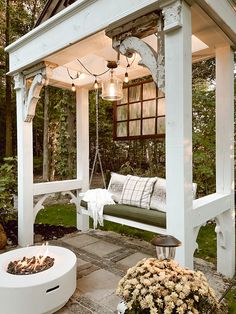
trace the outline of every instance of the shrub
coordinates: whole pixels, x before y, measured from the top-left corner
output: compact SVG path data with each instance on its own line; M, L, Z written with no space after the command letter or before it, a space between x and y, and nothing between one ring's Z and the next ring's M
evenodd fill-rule
M169 314L173 313L177 314L191 313L191 314L216 312L218 308L218 303L213 290L209 286L203 273L199 271L194 271L182 268L174 261L170 260L160 260L153 258L140 260L137 265L129 269L124 277L120 281L118 286L117 293L125 302L127 306L126 313Z
M16 159L11 157L4 159L4 163L0 166L0 223L3 223L10 219L11 219L15 218L16 214L16 210L14 208L14 196L16 195L17 187L16 165Z

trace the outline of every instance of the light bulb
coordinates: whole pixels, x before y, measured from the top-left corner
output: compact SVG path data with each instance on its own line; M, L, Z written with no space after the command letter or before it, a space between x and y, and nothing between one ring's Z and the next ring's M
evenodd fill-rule
M98 89L99 85L98 87L98 83L97 79L95 79L94 84L94 89Z
M110 82L109 89L109 94L112 98L113 97L116 95L116 90L114 82Z
M74 83L72 83L71 91L72 90L74 93L76 90L76 88Z
M126 83L130 82L129 81L128 72L126 71L124 81Z

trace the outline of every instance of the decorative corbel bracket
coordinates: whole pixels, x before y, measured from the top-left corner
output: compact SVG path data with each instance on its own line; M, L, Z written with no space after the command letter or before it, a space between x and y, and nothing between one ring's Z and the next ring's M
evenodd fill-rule
M193 240L194 242L192 248L192 254L194 254L195 250L199 249L198 248L197 237L201 226L197 226L199 227L195 227L193 230Z
M112 30L107 30L106 33L112 40L114 49L119 51L122 54L128 57L132 56L135 51L140 55L141 59L139 62L139 65L144 66L150 70L152 76L154 81L158 87L162 92L165 92L165 78L164 55L164 40L163 23L163 19L160 13L152 12L146 18L142 17L135 20ZM149 45L140 38L156 33L157 39L157 44L158 48L157 52Z
M178 28L181 27L182 27L182 4L180 0L178 0L171 4L164 7L163 6L162 13L162 14L164 18L164 32L168 32Z
M36 106L39 99L40 99L40 95L39 97L42 88L44 84L44 80L42 74L36 74L33 80L29 89L28 94L25 99L24 116L24 121L27 122L31 122L33 119L35 115Z
M218 242L221 247L225 249L226 247L226 236L227 224L225 224L224 220L219 216L218 215L215 219L216 224L215 231L217 233L218 237Z
M80 206L80 199L77 199L79 198L74 195L76 194L74 194L70 191L69 191L62 192L62 195L69 195L71 198L70 202L71 204L75 204L78 209Z
M49 197L54 197L55 193L49 193L51 194L47 194L43 195L35 205L33 209L34 217L34 222L36 218L36 217L38 213L41 209L44 209L44 205L43 204L45 200Z
M25 76L25 96L24 117L24 121L27 122L32 122L33 119L35 115L35 112L38 101L40 98L40 93L43 86L48 84L49 79L52 75L52 70L57 66L53 64L43 63L42 63L37 66L36 66L29 70L24 71L23 73Z
M119 48L120 53L124 55L129 57L133 55L134 52L136 52L140 55L141 59L139 62L139 65L147 67L150 71L154 81L158 86L158 72L157 55L156 51L150 46L139 38L131 36L123 40L120 45Z

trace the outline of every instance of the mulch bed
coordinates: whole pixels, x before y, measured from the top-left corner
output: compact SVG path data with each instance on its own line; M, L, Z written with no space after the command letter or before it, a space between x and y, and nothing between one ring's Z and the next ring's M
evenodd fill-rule
M42 239L46 241L49 240L60 238L67 234L72 233L77 231L77 227L70 227L58 226L43 224L34 224L34 233L38 235L41 235ZM4 224L4 229L7 235L8 241L9 243L13 245L17 245L18 241L17 239L18 235L18 230L17 221L13 220L11 220Z

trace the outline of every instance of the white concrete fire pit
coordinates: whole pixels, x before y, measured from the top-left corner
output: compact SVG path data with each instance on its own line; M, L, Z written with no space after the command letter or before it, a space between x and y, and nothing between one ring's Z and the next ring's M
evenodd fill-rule
M68 300L74 292L76 288L76 257L74 253L67 249L55 246L33 246L31 247L17 249L0 255L0 313L5 314L46 314L53 313L63 306ZM21 260L24 256L29 257L42 255L46 253L49 256L54 258L54 264L51 268L35 274L21 275L10 274L7 272L7 268L10 261Z

